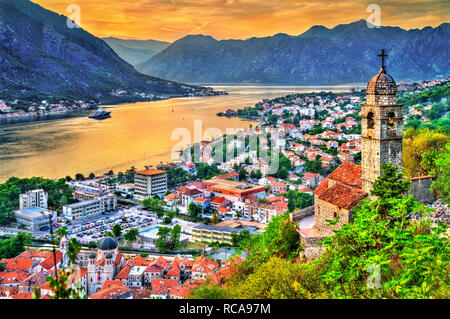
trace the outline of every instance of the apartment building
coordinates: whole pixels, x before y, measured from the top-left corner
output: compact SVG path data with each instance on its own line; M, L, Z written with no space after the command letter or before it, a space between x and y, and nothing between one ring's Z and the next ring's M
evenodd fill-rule
M137 171L135 174L135 178L134 185L135 183L134 197L139 200L141 200L152 197L156 195L161 198L163 198L167 190L167 176L166 172L162 170L152 169L147 169L149 170Z
M35 189L37 190L32 190L25 193L19 195L19 199L20 209L22 209L32 207L37 207L47 209L48 207L48 196L47 192L42 189Z
M63 206L63 213L64 217L70 220L76 220L94 217L109 211L113 211L117 209L117 197L113 194L107 194L107 195L90 200Z

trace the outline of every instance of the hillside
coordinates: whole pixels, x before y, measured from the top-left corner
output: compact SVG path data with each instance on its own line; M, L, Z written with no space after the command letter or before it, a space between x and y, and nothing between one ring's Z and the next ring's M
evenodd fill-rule
M80 28L67 28L66 17L45 9L27 0L16 0L12 2L7 0L0 0L0 67L1 71L0 84L0 98L38 99L53 95L65 97L111 99L111 91L121 89L132 98L135 92L139 93L169 96L182 96L200 89L199 88L159 79L141 74L123 60L102 40L92 35Z
M435 77L448 75L450 70L449 57L449 24L445 23L435 28L428 27L421 29L406 30L396 27L368 28L364 19L356 22L337 26L331 29L321 26L315 26L299 36L280 34L263 38L252 38L245 40L225 40L219 41L209 36L199 35L190 35L176 41L164 50L144 63L137 65L136 69L146 74L192 83L239 83L243 82L302 85L328 85L363 82L377 71L380 63L377 53L383 48L387 49L389 70L393 77L399 80L412 80L431 79Z
M152 40L130 40L120 39L112 37L104 38L103 39L118 55L121 58L125 61L134 66L138 64L142 63L159 53L170 45L170 43L162 41Z

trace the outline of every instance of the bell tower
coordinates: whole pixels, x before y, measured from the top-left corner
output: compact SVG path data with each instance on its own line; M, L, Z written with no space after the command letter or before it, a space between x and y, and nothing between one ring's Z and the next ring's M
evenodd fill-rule
M381 164L386 163L391 163L401 169L402 163L402 134L403 112L403 105L397 104L397 86L394 80L390 75L386 73L385 60L386 56L384 48L379 56L381 57L381 67L378 73L370 79L367 86L366 97L366 102L362 104L361 115L362 137L362 189L369 194L373 183L381 174Z

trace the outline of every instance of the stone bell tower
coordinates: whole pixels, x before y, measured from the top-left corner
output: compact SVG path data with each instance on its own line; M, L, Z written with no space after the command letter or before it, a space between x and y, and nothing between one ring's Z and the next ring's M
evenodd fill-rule
M361 114L362 134L362 189L369 194L373 183L381 174L381 164L390 162L401 169L402 163L402 137L403 105L397 104L397 86L394 80L390 75L386 73L385 60L386 55L383 49L380 55L382 64L378 73L369 80L367 87L366 97L367 101L362 104Z

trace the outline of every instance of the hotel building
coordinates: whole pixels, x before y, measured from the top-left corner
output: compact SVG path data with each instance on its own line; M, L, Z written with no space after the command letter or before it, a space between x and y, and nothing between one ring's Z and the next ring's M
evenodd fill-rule
M159 198L163 199L167 190L167 176L166 172L162 170L152 169L147 169L149 170L137 171L135 174L135 178L134 182L135 186L134 194L134 198L141 200L148 198L154 197L156 194Z

